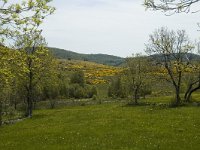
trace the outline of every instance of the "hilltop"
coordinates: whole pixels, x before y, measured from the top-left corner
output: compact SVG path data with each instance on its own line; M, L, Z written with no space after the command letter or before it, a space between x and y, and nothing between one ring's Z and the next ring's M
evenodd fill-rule
M52 52L52 53L55 57L59 59L76 60L80 60L94 62L101 64L112 66L119 66L124 63L125 59L125 58L115 56L111 55L103 54L83 54L74 52L67 50L56 48L49 47L50 52Z
M57 58L59 59L70 60L78 60L83 61L94 62L100 64L112 66L123 66L124 62L125 62L125 58L120 57L106 54L84 54L78 53L71 51L57 48L49 47L50 52ZM195 61L200 59L200 56L196 54L190 53L185 57L185 61L192 60L194 60ZM163 59L161 55L157 54L153 54L155 55L147 56L148 57L152 60L158 59L162 60ZM173 57L172 58L173 60Z

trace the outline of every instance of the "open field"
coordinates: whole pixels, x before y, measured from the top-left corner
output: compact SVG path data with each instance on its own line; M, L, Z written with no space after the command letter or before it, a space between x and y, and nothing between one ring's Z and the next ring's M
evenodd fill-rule
M174 108L165 108L146 106L128 106L118 103L110 103L112 104L107 104L88 106L83 106L67 107L59 109L49 110L36 110L32 119L27 119L14 125L4 126L0 128L0 149L4 150L11 149L19 150L28 149L48 149L91 150L101 150L103 149L108 150L115 149L128 150L157 149L184 150L182 149L191 150L198 150L200 147L200 120L199 116L200 112L200 108L193 106Z

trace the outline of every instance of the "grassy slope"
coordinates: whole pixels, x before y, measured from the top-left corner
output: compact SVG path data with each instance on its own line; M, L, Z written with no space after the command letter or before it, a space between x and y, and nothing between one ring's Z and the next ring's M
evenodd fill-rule
M62 60L64 59L60 60L59 59L60 67L64 69L61 70L71 71L73 72L76 70L81 70L83 71L85 76L86 82L92 84L107 83L108 80L114 76L121 73L123 70L124 69L120 67L116 67L105 65L92 62L77 60ZM70 72L66 72L64 73L68 73Z
M9 149L21 150L24 149L54 149L97 150L101 150L120 149L125 150L131 149L135 150L148 149L175 149L173 150L191 149L195 150L200 148L200 117L199 119L200 109L197 107L187 107L163 109L153 109L150 107L143 106L137 107L124 107L119 104L102 104L104 105L77 107L67 107L62 109L48 110L43 110L35 111L34 117L13 125L1 127L0 130L0 149L4 150Z

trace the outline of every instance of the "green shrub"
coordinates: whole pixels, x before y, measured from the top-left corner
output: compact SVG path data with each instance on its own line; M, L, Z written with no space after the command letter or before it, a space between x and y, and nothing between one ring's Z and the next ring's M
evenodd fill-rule
M72 74L70 81L71 81L71 84L78 84L83 87L85 86L85 81L84 72L81 70L77 71L76 72Z
M152 93L152 91L150 87L146 87L146 86L140 90L140 95L143 96L144 99L146 96L147 95L151 95Z
M77 99L85 98L86 96L86 94L84 88L80 86L79 86L75 89L74 93L74 97Z
M96 95L93 95L92 100L95 101L98 99Z

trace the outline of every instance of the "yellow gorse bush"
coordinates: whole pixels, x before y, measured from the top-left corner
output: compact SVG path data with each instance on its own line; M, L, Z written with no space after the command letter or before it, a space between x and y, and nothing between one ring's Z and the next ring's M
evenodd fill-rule
M81 61L75 60L71 61L65 60L64 62L63 60L65 67L63 67L67 70L74 71L78 70L82 70L84 72L85 78L87 83L92 84L100 84L107 83L108 81L108 77L111 77L121 73L124 69L119 67L108 66L106 65L94 63L93 62Z

